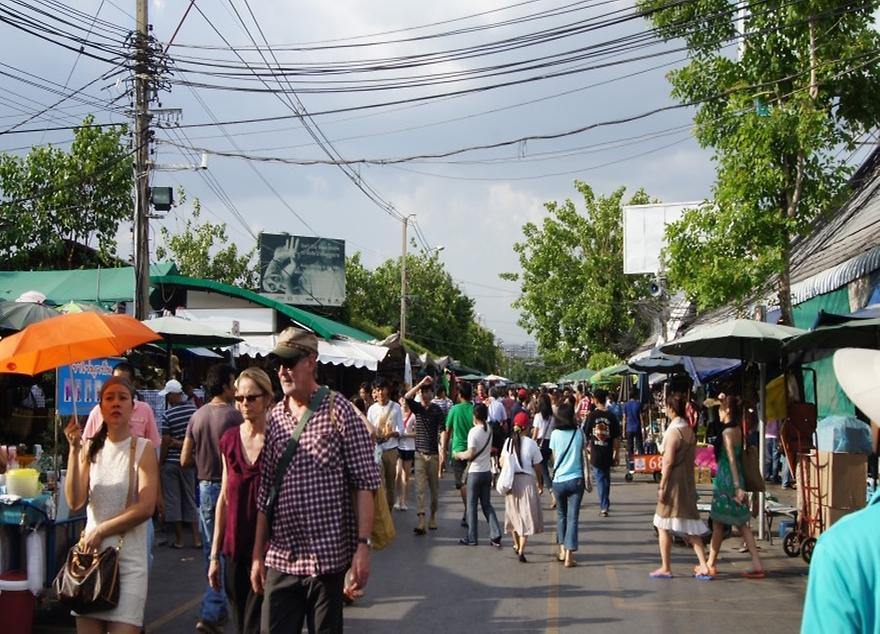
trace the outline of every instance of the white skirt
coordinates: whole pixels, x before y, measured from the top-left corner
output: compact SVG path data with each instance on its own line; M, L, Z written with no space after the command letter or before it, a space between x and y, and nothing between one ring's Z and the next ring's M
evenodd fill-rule
M692 536L702 536L709 532L708 526L702 520L696 519L668 518L664 518L654 514L653 524L656 528L670 531L676 534Z

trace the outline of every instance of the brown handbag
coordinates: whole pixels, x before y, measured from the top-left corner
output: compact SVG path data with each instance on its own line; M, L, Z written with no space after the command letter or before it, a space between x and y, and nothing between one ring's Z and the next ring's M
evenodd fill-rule
M743 428L742 474L744 485L744 490L750 492L761 492L765 491L765 483L762 474L758 446L747 445L747 429L744 421Z
M121 535L118 544L114 547L108 547L99 553L88 551L83 545L81 536L80 541L70 549L66 561L53 582L53 587L60 602L78 614L86 614L114 609L118 605L119 595L119 551L124 543ZM127 506L132 505L134 496L135 470L134 460L136 445L136 438L132 437L130 453L130 470Z

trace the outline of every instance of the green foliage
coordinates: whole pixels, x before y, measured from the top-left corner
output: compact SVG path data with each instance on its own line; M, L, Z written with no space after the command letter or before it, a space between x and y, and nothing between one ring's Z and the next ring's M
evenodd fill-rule
M695 120L695 136L703 147L712 147L717 165L713 199L668 228L665 258L669 285L683 289L702 309L743 300L779 275L778 293L790 320L789 258L792 243L839 203L850 171L843 161L860 136L880 121L880 66L875 62L880 36L873 27L873 15L880 4L877 0L858 5L828 0L784 3L777 0L753 6L745 23L745 50L739 62L723 47L736 32L737 7L724 0L705 0L671 5L663 0L641 0L637 3L665 40L684 39L691 53L691 62L669 74L673 96L685 103L700 103Z
M532 386L537 386L546 381L555 380L560 374L556 368L548 368L541 359L527 359L505 356L501 359L500 368L500 374L517 384L522 384Z
M459 289L436 254L420 253L406 255L408 305L406 334L408 339L423 345L441 355L450 355L463 364L491 372L498 366L499 352L491 333L476 323L472 300ZM399 326L400 306L400 258L388 259L371 272L362 264L360 252L346 258L346 316L351 321L364 320L396 330Z
M586 366L591 370L598 371L605 368L623 363L624 360L619 356L612 352L606 351L602 351L591 354Z
M256 264L252 263L256 248L240 256L237 246L229 241L225 223L199 222L201 207L197 197L193 200L191 216L187 218L184 230L174 235L165 227L161 227L162 246L157 247L157 258L161 260L170 259L174 261L182 274L191 277L211 280L231 285L254 289L258 287L259 273ZM179 191L180 206L186 202L185 192Z
M93 119L90 115L76 131L69 152L52 146L35 146L25 158L4 154L0 155L0 251L3 269L65 269L80 266L112 265L116 252L116 236L119 223L132 217L132 158L123 143L126 132L124 127L103 129L91 126ZM77 244L93 246L98 250L93 261L84 261Z
M571 199L560 204L552 200L544 205L548 213L540 227L529 222L522 228L525 240L514 245L523 274L504 273L501 278L520 282L521 295L512 305L520 310L519 324L536 338L541 354L547 364L571 371L583 366L583 359L594 350L608 350L624 355L647 335L649 324L635 307L649 297L647 276L624 276L623 268L622 206L625 192L623 186L607 196L596 196L588 184L576 180L575 187L584 199L584 213L579 213ZM644 191L638 190L627 204L645 204L651 201Z

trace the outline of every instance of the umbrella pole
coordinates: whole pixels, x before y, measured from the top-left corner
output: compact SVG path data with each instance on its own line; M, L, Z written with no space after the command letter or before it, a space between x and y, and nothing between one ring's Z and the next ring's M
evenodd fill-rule
M759 402L758 407L759 429L759 463L761 476L764 477L765 453L766 446L765 437L765 431L766 423L765 419L766 397L766 380L767 368L766 363L762 362L758 364L759 368ZM765 540L765 493L762 491L758 493L759 502L758 517L759 524L758 529L758 539Z

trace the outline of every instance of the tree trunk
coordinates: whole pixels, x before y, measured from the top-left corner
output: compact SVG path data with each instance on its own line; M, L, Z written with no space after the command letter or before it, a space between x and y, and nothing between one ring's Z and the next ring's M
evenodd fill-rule
M781 313L781 322L785 325L794 326L792 298L791 291L791 240L787 235L782 251L782 267L779 276L778 296Z

